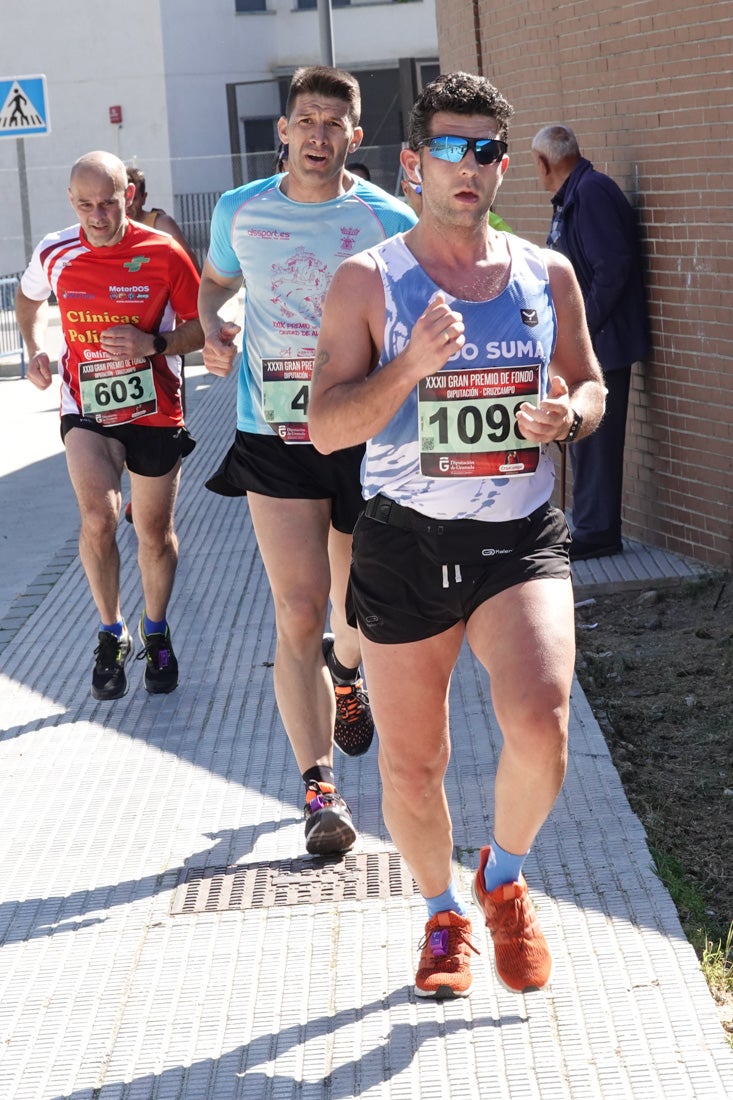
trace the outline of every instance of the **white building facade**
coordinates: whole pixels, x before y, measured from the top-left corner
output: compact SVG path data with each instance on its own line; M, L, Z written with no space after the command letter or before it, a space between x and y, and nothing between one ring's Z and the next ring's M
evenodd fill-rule
M5 0L0 48L0 79L21 78L43 73L47 80L49 135L18 138L11 131L0 133L0 191L3 213L0 235L0 276L23 269L29 247L48 232L74 221L66 193L70 165L85 151L104 148L145 170L150 204L166 209L183 222L189 216L201 224L188 226L200 250L205 248L206 221L213 196L245 179L270 174L276 145L275 122L281 112L290 76L297 66L324 61L324 19L315 0L129 0L123 8L100 4L97 0L51 3L46 0ZM415 91L438 71L435 0L332 0L333 63L354 73L362 83L365 148L358 158L368 163L377 181L391 189L397 178L396 160L405 115ZM190 196L206 196L200 213L191 214L199 201Z

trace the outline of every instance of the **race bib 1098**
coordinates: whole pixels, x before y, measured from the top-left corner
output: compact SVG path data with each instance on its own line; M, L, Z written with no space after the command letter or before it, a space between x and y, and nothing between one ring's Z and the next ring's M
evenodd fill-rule
M540 445L527 441L519 432L516 419L518 408L526 402L538 405L541 374L540 363L512 367L473 367L469 370L442 370L421 380L418 385L419 443L421 474L430 477L507 477L531 474L538 468Z

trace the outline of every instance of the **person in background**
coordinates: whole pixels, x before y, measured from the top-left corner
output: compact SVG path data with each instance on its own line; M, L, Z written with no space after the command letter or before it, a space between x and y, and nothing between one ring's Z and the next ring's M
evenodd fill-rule
M574 608L565 517L550 504L554 474L548 443L587 436L597 425L603 412L603 383L584 320L582 298L570 264L564 257L489 226L489 212L508 166L507 133L512 107L487 79L462 72L442 75L423 89L413 109L401 161L409 179L422 185L423 210L415 228L343 261L332 281L321 323L309 412L311 439L324 454L367 442L361 477L366 505L354 529L350 592L379 737L384 819L426 902L428 916L414 988L418 997L464 997L471 987L472 924L452 872L453 832L444 779L450 756L449 686L464 639L489 674L493 706L504 740L494 786L494 834L481 850L472 893L492 935L497 976L512 993L544 987L550 979L552 961L521 871L531 846L554 803L565 775L571 682L574 670Z
M565 124L551 124L540 129L531 143L536 173L542 187L552 195L553 217L547 243L550 248L564 254L572 263L584 297L586 319L595 351L603 370L607 389L606 414L598 430L571 450L573 490L571 561L622 553L622 520L623 463L627 412L632 365L646 358L648 351L648 325L641 250L636 214L617 183L582 156L575 133Z
M189 256L195 267L200 274L200 266L193 250L180 227L171 215L167 214L163 209L154 207L149 210L144 209L147 198L146 181L144 173L136 167L127 167L127 179L134 184L135 189L131 199L127 205L127 216L133 220L137 221L144 225L167 233L175 239Z
M359 162L351 162L347 164L347 169L350 174L361 178L367 181L371 182L371 172L366 164Z
M99 700L123 697L128 688L125 666L134 653L134 643L121 612L116 530L120 511L122 470L127 465L135 510L144 605L139 624L146 691L156 694L170 693L177 686L179 671L166 616L178 562L178 542L174 528L174 511L182 460L196 445L184 425L180 393L180 356L204 345L197 309L198 274L188 255L170 235L152 231L127 217L126 206L134 190L121 160L106 151L95 151L78 158L71 170L68 194L79 223L47 236L39 243L21 280L15 308L29 355L28 379L39 389L47 389L52 383L49 356L45 349L49 297L53 291L59 304L63 342L58 364L61 381L61 430L69 473L81 513L80 556L100 619L90 693Z
M358 632L346 623L344 604L351 551L351 532L362 504L359 477L361 445L324 458L309 441L307 423L310 380L323 299L339 261L363 245L376 243L414 224L414 217L399 200L347 171L345 158L361 144L359 84L350 73L316 65L295 71L278 133L287 151L287 171L224 193L213 212L210 249L203 272L199 303L206 339L203 361L210 372L225 376L234 368L237 325L221 321L220 311L244 283L246 288L235 441L207 487L227 495L248 495L249 511L272 591L277 629L274 682L278 708L305 787L305 843L309 853L347 852L357 839L349 807L335 786L333 744L351 756L368 750L375 730L360 671ZM330 595L332 634L323 636Z
M196 255L176 221L161 208L152 208L148 211L143 208L147 200L146 179L142 170L136 167L127 166L127 180L133 184L135 189L131 199L127 203L126 211L129 218L149 227L166 232L176 240L187 253L199 275L201 269ZM181 398L184 418L186 411L185 359L181 357ZM133 524L132 504L129 500L124 507L123 514L126 522Z

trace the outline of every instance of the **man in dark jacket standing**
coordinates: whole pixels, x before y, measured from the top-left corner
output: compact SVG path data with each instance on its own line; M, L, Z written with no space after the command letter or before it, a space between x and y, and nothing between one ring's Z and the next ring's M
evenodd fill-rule
M532 149L537 175L544 189L551 193L554 212L547 246L563 253L572 263L582 291L592 344L602 367L608 392L605 417L597 431L570 448L573 473L573 542L570 552L571 559L578 560L622 552L621 513L625 429L632 363L645 359L649 343L640 246L635 212L617 184L582 157L572 129L556 123L542 128L533 139Z

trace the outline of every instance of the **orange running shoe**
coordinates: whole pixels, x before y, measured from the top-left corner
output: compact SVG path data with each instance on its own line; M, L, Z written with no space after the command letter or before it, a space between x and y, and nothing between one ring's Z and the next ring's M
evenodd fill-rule
M420 997L440 1000L467 996L471 987L470 952L479 953L471 939L471 924L469 919L451 911L444 911L437 914L426 923L424 936L420 944L421 954L415 982L415 994Z
M496 970L500 981L507 990L519 994L543 988L551 979L552 959L523 876L518 881L501 885L489 893L485 888L484 872L490 852L489 846L481 848L479 866L473 885L473 898L478 907L482 909L494 944Z

